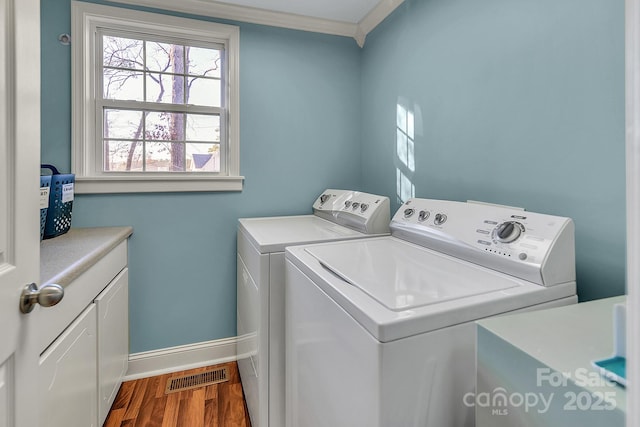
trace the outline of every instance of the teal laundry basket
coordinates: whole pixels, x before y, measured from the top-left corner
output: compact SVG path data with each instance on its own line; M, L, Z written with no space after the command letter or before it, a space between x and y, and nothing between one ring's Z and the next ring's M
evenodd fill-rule
M45 228L48 209L49 203L49 199L51 179L51 175L47 175L43 176L40 176L40 240L43 240Z
M55 166L47 164L42 164L40 168L49 170L53 173L50 176L49 204L47 210L43 236L44 240L51 238L67 233L71 226L72 211L74 194L75 174L60 174L58 170Z

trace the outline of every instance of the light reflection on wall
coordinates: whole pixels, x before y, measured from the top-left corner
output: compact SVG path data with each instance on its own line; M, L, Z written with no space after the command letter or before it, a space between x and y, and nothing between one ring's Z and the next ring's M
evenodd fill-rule
M415 197L415 185L413 181L413 177L415 172L415 157L414 153L415 147L415 118L413 109L407 107L408 103L399 98L397 105L396 116L396 156L395 161L397 182L396 187L397 200L400 205L410 198Z

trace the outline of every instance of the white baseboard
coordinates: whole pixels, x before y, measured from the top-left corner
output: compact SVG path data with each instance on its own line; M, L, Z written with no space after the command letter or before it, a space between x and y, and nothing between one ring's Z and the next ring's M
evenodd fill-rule
M150 351L130 354L127 373L122 381L126 381L205 366L236 361L236 349L237 337L228 338Z

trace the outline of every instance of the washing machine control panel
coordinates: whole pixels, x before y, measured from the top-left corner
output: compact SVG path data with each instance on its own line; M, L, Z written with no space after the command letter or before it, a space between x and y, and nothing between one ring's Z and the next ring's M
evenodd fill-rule
M327 189L317 198L313 205L314 214L328 220L368 234L389 234L390 210L390 203L387 197L362 192L346 190Z
M547 286L568 281L575 280L574 222L569 218L525 211L519 208L475 202L463 202L413 198L403 204L394 216L391 223L392 234L397 237L456 257Z

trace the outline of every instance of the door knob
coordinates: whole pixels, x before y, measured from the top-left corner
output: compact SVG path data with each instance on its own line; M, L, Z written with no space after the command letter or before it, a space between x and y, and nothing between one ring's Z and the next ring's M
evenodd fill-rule
M48 284L39 289L35 283L31 283L24 287L20 298L20 311L23 313L28 313L32 311L36 303L37 303L44 307L50 307L55 305L64 297L64 291L63 287L57 284Z

